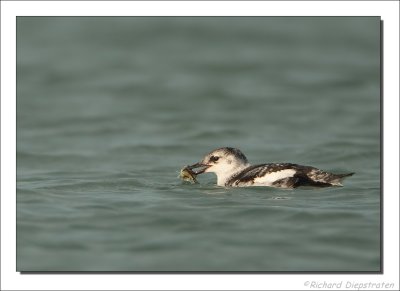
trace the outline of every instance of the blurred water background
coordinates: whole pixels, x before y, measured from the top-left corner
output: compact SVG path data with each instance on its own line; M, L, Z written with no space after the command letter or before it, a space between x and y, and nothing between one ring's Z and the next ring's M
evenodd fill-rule
M380 41L379 18L372 17L85 17L17 17L17 271L305 271L380 271ZM251 163L274 162L291 162L314 166L333 172L356 172L342 188L281 190L269 188L225 188L216 186L216 177L211 174L200 176L198 185L184 184L177 177L180 167L199 161L209 151L222 146L237 147L245 153Z

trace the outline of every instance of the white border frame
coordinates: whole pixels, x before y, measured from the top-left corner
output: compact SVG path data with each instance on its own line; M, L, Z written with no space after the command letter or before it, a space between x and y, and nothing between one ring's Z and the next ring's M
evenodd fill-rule
M189 2L177 1L62 1L58 2L48 1L2 1L1 6L1 159L1 239L1 290L130 290L134 289L149 290L186 290L190 289L213 290L309 290L326 288L312 288L306 282L333 283L343 281L341 290L353 290L357 287L346 288L346 282L363 283L394 283L392 290L399 290L399 127L399 1L340 1L336 2L302 1L196 1ZM365 275L324 275L303 274L277 275L272 274L236 275L198 275L194 274L176 275L144 275L140 274L128 275L22 275L16 271L15 213L16 165L15 157L16 141L16 16L170 16L356 16L381 16L384 23L384 165L384 274Z

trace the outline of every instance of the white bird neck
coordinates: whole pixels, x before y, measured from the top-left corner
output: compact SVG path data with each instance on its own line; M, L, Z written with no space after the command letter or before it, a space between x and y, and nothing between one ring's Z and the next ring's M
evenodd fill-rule
M216 173L217 177L217 185L220 186L225 186L226 182L233 176L244 170L246 168L250 166L250 164L244 164L242 165L234 168L230 171L228 171L220 172Z

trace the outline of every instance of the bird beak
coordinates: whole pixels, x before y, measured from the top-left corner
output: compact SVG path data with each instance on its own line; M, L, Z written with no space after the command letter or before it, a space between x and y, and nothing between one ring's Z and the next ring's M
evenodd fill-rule
M196 163L196 164L191 165L187 167L187 168L191 170L197 175L201 174L205 172L207 168L208 168L212 165L208 165L200 163ZM196 171L197 170L192 170L197 168L201 168L200 169Z

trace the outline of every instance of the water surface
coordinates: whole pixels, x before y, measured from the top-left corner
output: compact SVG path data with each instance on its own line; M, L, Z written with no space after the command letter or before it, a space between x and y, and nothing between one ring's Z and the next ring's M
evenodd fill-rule
M380 130L379 19L372 17L318 17L198 18L182 17L92 18L17 17L17 271L370 271L380 271ZM216 177L210 174L199 177L200 185L183 184L177 177L180 168L200 160L204 154L220 146L240 147L251 163L274 162L291 162L315 166L332 172L357 172L340 188L282 190L262 187L230 189L216 186Z

